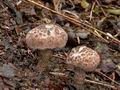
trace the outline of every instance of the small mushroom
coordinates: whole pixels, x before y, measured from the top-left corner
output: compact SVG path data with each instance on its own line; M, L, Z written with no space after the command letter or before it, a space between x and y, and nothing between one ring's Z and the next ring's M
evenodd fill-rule
M67 34L60 26L53 24L44 24L39 26L35 28L34 28L30 31L27 33L26 38L26 42L29 48L36 49L44 50L45 49L50 49L59 48L63 48L66 44L68 39L68 35Z
M90 48L86 46L79 46L74 48L73 48L69 54L69 56L67 57L69 57L67 61L67 64L70 64L76 66L74 67L78 67L82 69L87 72L92 71L96 69L100 62L100 57L98 53Z
M66 45L68 39L68 35L67 34L60 26L53 24L41 24L43 25L39 25L39 26L34 28L30 31L27 33L26 38L26 43L28 47L34 50L38 49L36 50L40 51L38 53L39 56L40 54L40 57L37 57L40 59L37 65L38 70L39 69L45 69L48 64L49 60L50 57L51 59L52 53L51 49L62 48ZM44 70L40 70L42 71Z

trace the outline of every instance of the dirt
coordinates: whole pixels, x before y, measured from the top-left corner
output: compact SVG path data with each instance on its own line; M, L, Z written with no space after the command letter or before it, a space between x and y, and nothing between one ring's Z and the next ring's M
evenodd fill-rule
M120 3L116 0L57 0L59 1L53 0L33 0L37 3L33 3L28 0L1 0L0 3L0 90L120 90L120 40L119 42L120 36L120 11L119 7ZM67 33L69 37L67 43L65 47L61 49L45 50L44 51L40 50L33 50L29 48L26 44L25 39L27 32L43 23L52 23L57 24L63 28ZM74 66L66 64L66 60L68 55L72 48L83 45L89 47L98 52L101 58L101 64L97 67L95 71L85 73L81 73L84 71L74 68ZM52 11L45 8L44 7L47 7L53 10L55 10L54 13ZM78 22L69 19L72 18L78 21ZM71 17L66 19L65 16ZM38 5L45 5L42 7ZM61 12L63 16L59 14ZM82 24L78 23L82 21ZM82 74L83 78L81 80ZM88 27L91 26L92 28Z

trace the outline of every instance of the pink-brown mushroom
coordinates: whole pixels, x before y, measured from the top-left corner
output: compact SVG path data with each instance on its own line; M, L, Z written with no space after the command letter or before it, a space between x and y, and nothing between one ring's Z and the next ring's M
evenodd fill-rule
M74 67L79 67L85 71L86 71L86 72L95 70L99 64L101 60L99 54L97 52L90 48L86 46L80 46L73 48L69 54L68 58L69 57L68 61L67 59L67 64L70 64L76 66Z
M50 49L63 48L66 44L68 39L68 35L67 34L59 25L53 24L41 24L43 25L39 25L39 26L34 28L30 31L27 33L26 38L26 43L29 48L35 50L37 49L38 51L38 63L36 67L38 70L42 72L47 66L51 57L52 57L52 50Z

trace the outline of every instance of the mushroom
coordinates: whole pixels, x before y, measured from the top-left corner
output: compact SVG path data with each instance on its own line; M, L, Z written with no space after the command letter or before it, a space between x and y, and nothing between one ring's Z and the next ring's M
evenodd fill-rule
M75 65L73 66L78 67L87 72L94 71L97 67L99 64L101 60L99 54L97 52L86 46L79 46L74 48L73 48L69 54L68 56L68 60L67 61L66 60L67 64Z
M41 66L45 67L47 64L49 60L48 60L50 55L48 54L51 54L51 49L62 48L66 45L68 38L68 36L66 32L59 26L55 24L44 24L40 25L34 28L30 31L27 33L26 38L26 43L28 47L35 50L37 49L37 50L42 52L40 53L42 57L41 58L40 57L41 61L39 59L38 66L43 67Z

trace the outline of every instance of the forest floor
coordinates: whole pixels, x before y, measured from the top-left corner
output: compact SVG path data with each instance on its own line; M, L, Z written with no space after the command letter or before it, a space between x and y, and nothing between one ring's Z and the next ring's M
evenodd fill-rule
M0 90L120 90L120 6L120 0L33 0L0 0ZM60 49L55 49L48 52L37 50L32 50L26 45L25 38L27 32L36 27L42 24L47 24L49 23L58 24L66 31L69 37L67 44L64 48ZM77 46L81 46L83 45L89 47L98 52L101 58L100 64L95 71L86 73L83 83L80 82L81 78L79 75L75 77L76 70L72 69L69 65L67 65L65 61L69 52L71 51L71 49Z

